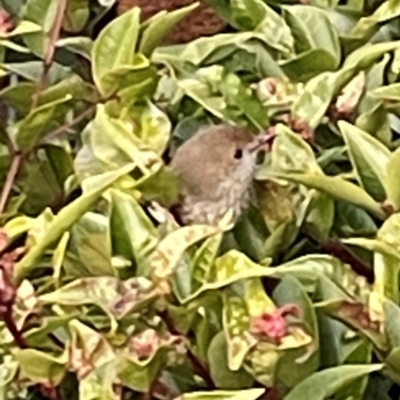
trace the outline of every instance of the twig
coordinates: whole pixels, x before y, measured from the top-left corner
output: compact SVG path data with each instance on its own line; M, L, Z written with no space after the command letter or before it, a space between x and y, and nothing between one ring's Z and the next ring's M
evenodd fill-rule
M370 284L374 281L374 275L373 270L358 257L355 253L342 243L335 239L331 239L321 244L321 250L340 259L343 263L348 264L351 266L354 272L365 277Z
M56 43L60 35L61 30L67 5L67 0L59 0L57 12L55 18L54 23L51 29L49 41L46 50L43 61L43 68L42 72L37 88L35 95L34 95L32 108L36 108L38 104L42 90L46 87L47 83L48 75L50 69L53 63L56 46Z
M216 387L209 372L206 368L201 362L194 354L191 350L188 350L187 353L188 358L192 365L194 373L201 377L207 385L208 389L212 389L216 388Z
M319 250L326 254L332 255L337 258L344 263L350 265L354 272L365 277L370 284L374 281L374 274L372 268L368 265L358 256L355 253L339 240L336 237L330 238L324 241L319 240L315 235L307 234L308 238L318 246Z
M19 151L14 151L12 163L8 172L5 184L2 191L0 198L0 216L4 211L11 191L17 175L19 171L23 160L26 155ZM64 124L58 128L46 135L46 139L50 138L54 138L65 131L82 121L94 111L96 106L92 106L67 123ZM41 144L38 144L32 151L32 152L40 148Z
M81 113L73 119L70 121L57 128L45 136L44 139L53 139L57 137L59 135L63 133L77 124L82 121L91 114L93 113L96 108L96 105L94 105L89 108Z
M16 178L20 169L23 158L23 154L20 152L14 152L12 162L9 170L7 174L6 180L0 196L0 215L4 213L8 200L10 194Z
M24 349L28 347L26 342L21 332L16 326L13 319L12 314L12 307L9 307L5 313L3 315L3 320L7 328L13 337L15 342L20 349Z

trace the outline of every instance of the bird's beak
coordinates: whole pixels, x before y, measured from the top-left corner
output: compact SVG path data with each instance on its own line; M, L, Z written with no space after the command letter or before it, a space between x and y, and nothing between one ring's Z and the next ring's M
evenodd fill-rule
M271 143L275 136L275 134L267 133L257 135L254 139L249 145L249 151L250 153L257 152L266 148L270 147Z

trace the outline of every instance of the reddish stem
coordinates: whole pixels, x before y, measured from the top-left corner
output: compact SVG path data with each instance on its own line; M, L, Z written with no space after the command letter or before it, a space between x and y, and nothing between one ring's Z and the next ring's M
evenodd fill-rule
M61 30L67 5L67 0L59 0L57 12L55 18L54 23L51 29L48 46L47 46L43 61L43 68L42 72L33 101L32 108L36 108L39 102L41 93L43 89L47 86L48 74L53 63L56 46L56 43L60 35Z
M23 158L23 154L20 151L14 152L12 162L8 172L4 186L1 193L0 200L0 216L4 212L13 186L21 166Z

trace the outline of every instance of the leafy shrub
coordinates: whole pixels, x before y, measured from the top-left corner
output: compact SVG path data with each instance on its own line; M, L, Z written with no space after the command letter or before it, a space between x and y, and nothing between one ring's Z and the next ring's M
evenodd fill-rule
M7 0L1 25L1 119L0 150L1 198L0 341L1 398L102 399L132 398L237 399L390 399L400 379L400 318L398 272L400 259L399 122L399 6L398 0L378 2L350 0L343 5L334 0L310 0L307 5L256 0L209 0L232 28L231 32L198 39L185 45L162 46L163 39L176 24L196 9L196 4L140 22L140 9L134 8L108 23L95 38L94 31L112 2L81 0ZM232 230L230 225L180 227L168 210L177 195L176 181L167 164L172 151L202 126L219 121L233 122L255 132L267 129L277 135L255 178L258 206L252 207Z

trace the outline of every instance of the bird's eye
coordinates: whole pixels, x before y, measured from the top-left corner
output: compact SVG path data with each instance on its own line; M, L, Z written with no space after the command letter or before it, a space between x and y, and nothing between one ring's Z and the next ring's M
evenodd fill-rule
M241 149L237 149L234 154L234 158L237 159L241 159L243 155L243 151Z

